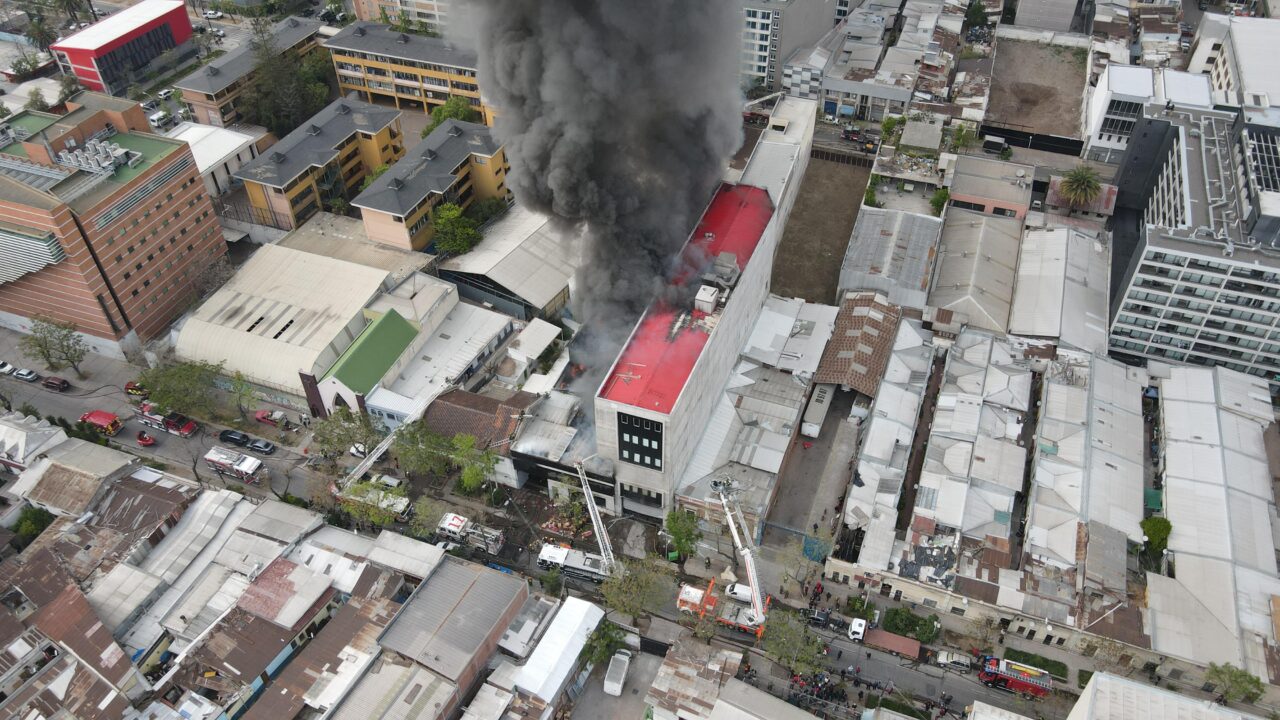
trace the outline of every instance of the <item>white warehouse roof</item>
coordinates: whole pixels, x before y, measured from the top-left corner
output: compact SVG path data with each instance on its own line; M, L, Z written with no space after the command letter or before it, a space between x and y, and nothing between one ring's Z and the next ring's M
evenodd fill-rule
M361 310L382 291L387 271L274 245L265 245L250 257L227 284L187 317L179 331L174 351L181 360L223 363L224 373L242 372L252 383L296 395L303 395L299 371L321 376L365 326Z
M578 263L575 238L552 225L548 217L515 204L506 214L484 230L482 242L468 253L449 259L440 266L442 270L486 276L538 308L545 307L568 285Z
M166 136L186 143L190 146L198 171L202 174L232 158L255 141L255 137L235 130L191 122L183 122L168 132Z
M1091 352L1105 352L1107 347L1108 285L1109 262L1106 247L1095 238L1073 228L1045 228L1026 231L1022 242L1008 330L1011 334L1059 339L1065 344Z

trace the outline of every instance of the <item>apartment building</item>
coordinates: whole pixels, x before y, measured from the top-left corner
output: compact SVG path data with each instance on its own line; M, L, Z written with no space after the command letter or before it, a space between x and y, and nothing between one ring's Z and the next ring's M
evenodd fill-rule
M780 89L781 73L785 61L800 48L816 44L831 28L834 21L831 4L826 0L742 0L742 51L741 74L745 86L759 85L770 90Z
M202 269L226 252L226 245L188 144L153 134L138 103L84 91L67 102L68 114L61 116L24 110L0 123L0 309L0 326L27 331L32 317L46 316L75 324L93 351L117 356L162 333L174 317L189 305L195 291L191 285Z
M1250 123L1246 113L1223 108L1206 110L1146 104L1117 177L1118 209L1113 228L1115 243L1111 285L1110 344L1113 355L1228 367L1280 384L1280 182L1280 129Z
M1110 63L1103 70L1095 87L1091 89L1086 110L1086 157L1091 160L1117 165L1123 158L1135 125L1146 104L1174 102L1177 106L1207 108L1213 105L1212 89L1208 78L1201 74L1179 71L1166 68L1151 68Z
M321 110L306 123L232 174L244 184L250 208L256 222L284 229L293 229L319 211L327 201L352 198L367 174L381 166L394 164L405 153L399 111L349 98L340 98Z
M444 32L448 24L451 0L354 0L353 7L358 20L372 22L381 22L385 18L392 23L404 20L426 25L429 29L439 34Z
M250 85L258 62L257 54L252 44L245 43L174 83L174 88L181 93L181 98L195 122L220 127L228 127L241 121L242 117L238 102L243 90ZM317 40L322 23L316 20L297 17L288 17L274 25L271 31L271 45L278 54L292 53L302 56L319 47Z
M493 112L483 103L477 77L477 59L474 53L442 39L399 32L387 25L368 22L355 22L324 42L332 54L341 93L357 92L369 102L393 105L397 108L429 112L455 96L463 97L480 113L484 124L492 126Z
M450 119L442 124L353 200L351 204L360 209L366 232L370 240L406 249L421 250L428 246L434 233L430 214L440 203L453 203L468 209L475 201L491 198L509 199L510 193L505 183L510 167L503 150L487 126Z
M1275 41L1280 35L1280 19L1273 19L1214 14L1205 14L1193 43L1187 67L1188 72L1208 74L1215 91L1222 93L1217 99L1221 102L1244 107L1253 121L1265 117L1270 124L1280 124L1280 75L1274 71Z

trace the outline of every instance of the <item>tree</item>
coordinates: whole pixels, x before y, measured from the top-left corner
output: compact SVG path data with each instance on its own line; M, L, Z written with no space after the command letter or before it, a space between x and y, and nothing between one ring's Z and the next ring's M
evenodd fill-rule
M686 510L673 510L665 517L665 526L676 552L680 555L682 562L696 553L698 541L702 539L703 535L699 528L698 519L695 514Z
M0 119L8 117L13 113L8 107L4 105L0 105Z
M128 98L133 101L141 103L147 99L147 92L141 85L133 84L128 88Z
M149 400L161 408L206 417L212 416L216 407L215 396L216 380L221 373L222 363L214 364L203 362L180 362L146 370L141 374L140 382L149 389Z
M563 583L561 573L558 568L551 568L545 572L540 576L540 580L544 593L555 596L559 596L562 588Z
M414 503L413 515L410 520L410 529L416 534L423 537L427 536L436 531L441 519L448 509L445 504L428 495L422 495Z
M1063 197L1068 200L1072 211L1093 202L1101 192L1101 185L1098 173L1092 167L1085 165L1079 165L1064 175L1060 185L1060 191Z
M38 88L32 89L24 108L27 110L44 112L49 110L50 106L48 102L44 97L43 92Z
M344 504L344 509L357 522L377 527L382 527L392 524L396 519L396 512L388 507L398 500L406 497L407 493L404 485L390 486L380 482L366 481L349 485L344 493L347 498Z
M763 635L763 651L794 674L807 674L824 669L823 652L824 644L820 638L812 632L805 621L793 612L776 608L769 614L767 631Z
M366 415L354 412L349 408L341 407L327 417L312 423L312 446L316 448L322 456L332 458L340 456L354 446L362 446L365 452L371 452L381 439L381 434L372 424Z
M402 469L407 473L418 475L442 475L449 469L450 444L447 438L429 429L421 419L400 427L392 447L392 451Z
M253 403L256 396L256 389L240 371L236 371L230 379L229 392L236 403L236 408L242 419L246 419L248 406Z
M268 127L278 136L283 136L300 126L328 103L334 86L332 64L324 60L323 53L312 53L302 60L293 52L282 52L275 47L271 22L265 18L257 18L252 21L249 43L255 59L255 71L252 80L242 93L239 105L248 122Z
M666 563L654 556L641 559L618 559L619 567L611 577L605 580L600 589L605 605L610 610L633 618L655 612L670 598L673 575Z
M506 212L509 206L507 200L502 197L492 197L477 201L467 208L466 215L474 221L478 227L491 219Z
M1010 147L1006 146L1000 151L999 155L999 159L1003 161L1009 161L1012 157L1013 153Z
M582 650L582 657L589 663L593 665L600 665L609 661L616 652L625 646L625 637L621 629L613 623L603 619L588 638Z
M694 616L690 625L690 629L695 638L701 639L709 645L711 640L717 635L718 624L713 614L707 613Z
M986 11L981 0L971 0L966 11L964 23L965 28L984 26L988 24L988 19Z
M69 20L75 21L79 21L79 13L84 10L84 0L52 0L50 4L52 8L57 10L66 15Z
M52 370L59 370L70 365L79 377L84 377L79 366L88 353L88 345L77 331L77 326L72 323L65 323L51 318L38 316L33 320L30 333L23 336L19 342L20 347L26 355L40 357L47 367Z
M1205 674L1205 681L1214 685L1225 699L1230 702L1241 702L1250 704L1258 700L1264 693L1264 686L1260 679L1247 671L1228 663L1219 665L1211 662Z
M482 118L481 113L472 106L466 97L454 95L442 105L438 106L431 110L431 121L422 129L421 137L425 138L440 125L447 120L452 119L469 122L477 122Z
M953 131L952 136L952 144L958 151L972 146L976 142L976 137L973 131L969 126L962 124L958 124Z
M73 75L64 74L59 79L59 93L56 105L61 105L73 96L83 90L78 78Z
M24 546L28 544L53 522L54 516L46 510L31 505L23 509L14 528L16 536Z
M432 210L431 221L435 230L434 243L438 252L454 255L464 254L473 248L482 239L474 221L464 215L461 206L451 203L443 203Z
M376 179L382 175L389 169L389 165L383 163L368 173L361 184L360 189L362 191L368 188Z
M1168 539L1172 529L1171 523L1167 518L1159 516L1152 516L1141 521L1140 525L1146 540L1146 551L1151 558L1159 558L1167 547Z
M949 191L946 187L937 189L932 195L930 201L932 211L935 216L940 216L943 210L946 206L949 200Z
M31 17L27 28L24 33L27 38L42 51L47 51L50 45L57 40L58 35L55 29L51 27L43 16L36 15Z

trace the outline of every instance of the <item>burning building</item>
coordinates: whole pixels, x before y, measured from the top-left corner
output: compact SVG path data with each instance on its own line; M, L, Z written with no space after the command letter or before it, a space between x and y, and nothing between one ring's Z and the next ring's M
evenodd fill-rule
M816 111L814 101L786 97L775 107L738 184L721 184L682 252L687 270L676 274L668 292L661 293L642 316L598 389L594 403L598 455L614 463L620 510L661 517L674 506L674 493L728 376L768 295L773 258L809 157Z

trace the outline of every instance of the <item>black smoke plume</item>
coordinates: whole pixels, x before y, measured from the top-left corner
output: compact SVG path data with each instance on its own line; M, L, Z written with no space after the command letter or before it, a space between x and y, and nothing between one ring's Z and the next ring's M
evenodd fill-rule
M477 43L481 89L498 114L496 128L513 168L508 182L519 202L586 231L582 266L575 283L575 316L591 327L596 359L607 365L647 303L664 288L678 253L721 176L726 160L741 145L741 99L738 76L741 41L741 10L726 0L475 0L466 27Z

